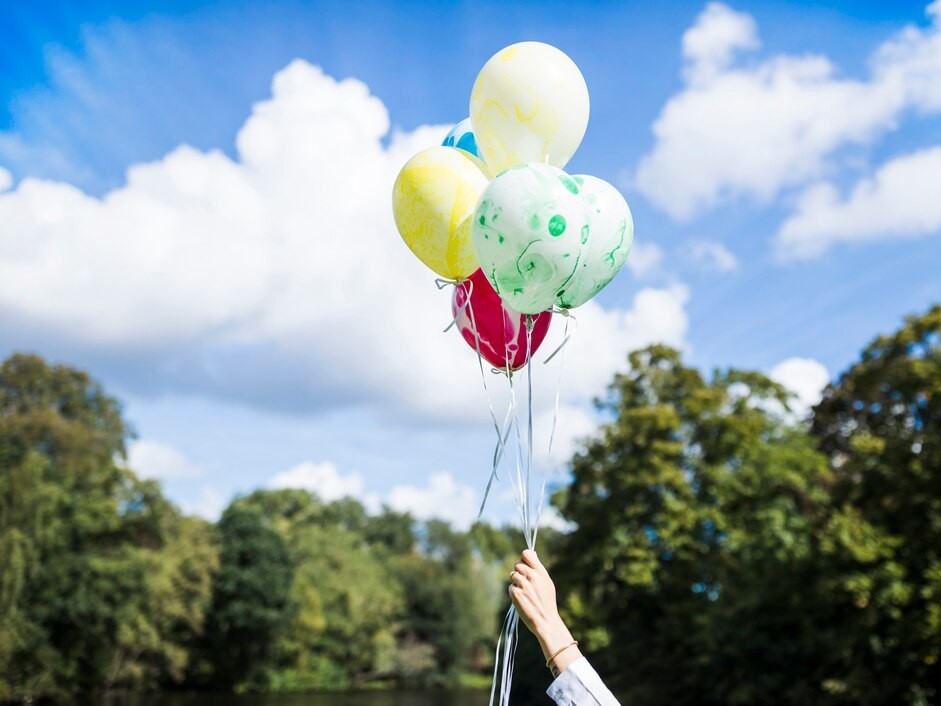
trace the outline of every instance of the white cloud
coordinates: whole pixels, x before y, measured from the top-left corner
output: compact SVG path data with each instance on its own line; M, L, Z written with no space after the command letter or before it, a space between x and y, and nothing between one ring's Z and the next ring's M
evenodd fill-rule
M550 479L557 479L560 473L567 472L567 466L575 453L581 447L581 443L595 433L601 423L599 415L586 406L560 405L556 422L554 438L552 434L553 418L555 414L555 409L547 409L534 416L534 453L534 462L547 470ZM553 443L550 452L549 445L550 437Z
M13 182L13 178L11 173L7 170L0 166L0 193L4 192L8 190L12 187Z
M722 273L732 272L738 269L739 264L735 255L720 243L714 241L696 240L688 244L688 252L692 259L702 264L705 268Z
M553 529L557 531L566 533L571 532L578 527L577 525L564 519L556 508L548 504L543 507L539 517L539 526Z
M449 291L435 291L432 274L412 256L395 231L388 199L397 170L415 151L438 142L447 128L428 126L384 140L390 125L386 107L357 79L337 81L304 61L296 61L274 76L271 99L256 104L236 139L237 157L180 146L159 161L131 166L126 185L98 199L62 182L24 178L15 191L0 195L0 311L5 311L4 332L14 341L38 334L85 357L118 361L128 390L153 389L206 395L253 405L308 412L340 405L369 405L393 418L482 419L478 372L460 336L440 334L449 317ZM686 290L679 286L639 292L630 309L604 310L591 302L578 310L584 342L572 344L572 402L599 394L631 344L664 338L681 343L686 327Z
M664 253L660 247L653 243L638 242L636 240L633 245L629 256L626 262L627 267L635 276L642 277L656 271L662 262Z
M676 219L687 219L730 198L748 196L765 202L786 189L826 175L836 169L835 153L847 145L865 145L896 127L904 111L914 108L926 113L941 111L941 14L936 3L929 7L930 25L925 28L910 26L887 41L873 53L868 79L860 80L844 77L830 59L822 55L776 56L760 61L734 61L734 51L757 48L758 41L753 19L714 2L705 9L684 37L686 87L668 101L653 126L655 146L640 162L635 175L636 185L651 201Z
M844 200L833 183L823 183L807 189L799 200L796 211L781 227L776 238L776 249L784 260L818 256L838 242L857 242L910 237L941 233L941 147L935 147L889 160L871 177L859 181Z
M364 488L364 482L359 473L341 474L335 465L329 462L316 463L312 462L303 462L285 471L277 473L272 479L268 487L275 488L295 488L307 490L316 493L322 500L329 502L346 497L361 498Z
M128 466L136 473L142 477L164 480L183 478L193 478L203 475L204 471L201 467L188 459L177 450L165 444L149 440L134 440L128 447Z
M694 82L706 81L729 66L736 51L760 48L756 23L750 15L738 12L719 2L710 2L698 17L696 24L685 32L682 39L683 55L687 62L685 70L689 81Z
M588 403L596 396L603 393L615 373L627 370L627 352L656 342L667 344L685 350L688 319L685 307L689 297L689 290L684 284L673 284L666 288L644 288L634 296L631 308L606 310L592 301L576 310L577 328L567 348L563 384L563 400L571 404L578 402ZM563 321L555 321L545 349L552 350L554 342L560 341L564 326Z
M209 486L203 486L200 490L198 500L191 502L185 502L181 503L181 508L184 513L201 517L211 522L217 522L228 503L226 497L213 487Z
M411 513L415 518L422 520L436 518L448 521L457 529L468 529L476 519L480 500L477 492L469 486L459 484L450 473L440 472L432 475L427 486L397 485L389 493L387 502L390 507L398 511Z
M826 368L819 362L812 359L794 357L785 360L774 366L769 373L769 377L782 385L796 395L796 399L792 403L795 412L802 416L814 405L820 401L823 390L830 381L830 375Z

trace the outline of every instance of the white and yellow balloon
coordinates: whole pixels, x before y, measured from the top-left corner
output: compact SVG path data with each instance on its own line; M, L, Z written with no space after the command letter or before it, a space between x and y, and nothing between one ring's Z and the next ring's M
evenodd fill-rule
M563 52L553 46L538 42L522 42L505 48L493 56L481 70L473 86L470 103L470 118L474 128L480 155L494 174L520 163L545 163L561 168L567 163L579 146L586 130L589 116L589 96L585 80L575 63Z

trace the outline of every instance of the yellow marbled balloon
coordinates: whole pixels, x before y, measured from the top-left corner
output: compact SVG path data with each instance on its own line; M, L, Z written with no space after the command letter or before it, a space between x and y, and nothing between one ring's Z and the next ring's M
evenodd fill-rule
M420 152L408 161L399 173L393 188L393 209L396 225L406 244L419 259L440 276L451 279L465 279L479 267L471 236L471 221L478 200L489 179L486 166L479 160L464 151L438 145Z
M470 114L480 154L494 175L516 164L533 162L546 163L561 168L566 164L577 149L587 128L589 112L589 95L584 78L575 64L566 54L553 46L537 42L522 42L505 48L492 57L481 70L473 87L470 104Z

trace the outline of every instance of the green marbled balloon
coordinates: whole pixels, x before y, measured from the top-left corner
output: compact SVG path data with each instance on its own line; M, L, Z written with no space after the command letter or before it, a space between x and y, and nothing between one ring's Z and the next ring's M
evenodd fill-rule
M580 193L588 205L591 236L582 253L577 271L556 303L559 307L571 309L580 306L592 298L611 281L626 261L633 243L634 227L631 212L624 198L616 188L604 180L588 175L573 175L572 179L578 184Z
M509 307L524 314L536 314L549 308L565 297L566 288L578 270L581 256L590 235L588 203L580 195L577 183L562 170L547 164L532 163L517 165L497 175L482 193L474 217L472 236L481 267L495 289Z

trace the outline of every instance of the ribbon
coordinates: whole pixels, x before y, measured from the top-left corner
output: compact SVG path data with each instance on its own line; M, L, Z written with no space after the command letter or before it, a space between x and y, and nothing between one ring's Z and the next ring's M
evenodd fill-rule
M448 286L455 286L460 284L465 280L457 279L452 279L441 277L434 279L435 286L440 290L441 290Z
M518 636L519 615L512 603L505 616L495 653L494 668L489 705L494 706L494 699L498 675L500 676L500 690L498 702L499 706L509 706L509 702ZM503 649L503 655L501 661L501 645Z
M463 302L455 313L451 321L443 330L445 333L457 324L460 319L471 303L471 297L473 290L473 281L467 280L466 296ZM461 286L465 282L454 280L448 280L441 278L434 280L439 290L447 286ZM477 331L472 317L472 324L474 327L475 337L477 337ZM477 351L480 356L479 344L478 340Z
M553 307L548 310L554 314L558 314L562 316L566 319L566 326L562 341L542 363L547 365L556 355L562 351L574 335L577 329L577 319L571 314L569 310L556 307ZM574 323L573 331L569 334L569 322Z
M563 340L560 345L544 362L545 365L554 357L557 352L562 352L560 361L554 400L554 410L549 442L547 456L551 456L551 452L553 447L557 426L560 403L560 392L565 363L565 346L574 336L577 329L577 319L569 314L568 310L559 310L565 318L565 327L563 335ZM570 322L574 323L573 331L569 334L569 328Z

